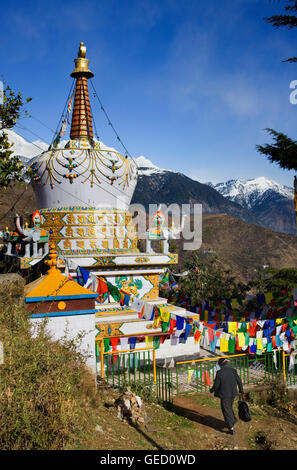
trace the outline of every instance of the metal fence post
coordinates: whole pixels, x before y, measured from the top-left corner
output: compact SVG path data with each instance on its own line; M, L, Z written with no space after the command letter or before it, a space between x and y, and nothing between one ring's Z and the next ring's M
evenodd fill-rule
M286 366L285 353L283 349L282 354L283 370L283 379L286 384Z
M100 350L101 354L100 353L101 360L101 378L104 378L104 349L103 338L101 341L101 346L100 344L101 348Z

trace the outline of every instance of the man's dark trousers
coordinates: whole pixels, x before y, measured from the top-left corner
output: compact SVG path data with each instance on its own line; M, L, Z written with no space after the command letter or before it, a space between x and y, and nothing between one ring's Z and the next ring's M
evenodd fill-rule
M237 421L233 409L233 404L235 397L231 397L233 398L221 398L221 408L224 418L226 425L229 429L233 428L234 425Z

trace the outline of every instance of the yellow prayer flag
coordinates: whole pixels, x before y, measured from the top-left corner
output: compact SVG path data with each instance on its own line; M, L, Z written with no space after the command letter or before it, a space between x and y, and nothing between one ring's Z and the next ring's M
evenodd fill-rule
M153 343L153 336L147 336L146 335L145 340L146 347L152 347Z
M162 321L166 323L169 321L170 315L170 311L167 310L169 309L165 309L161 307L159 307L160 312L160 316L161 320Z
M237 299L236 298L232 298L234 299L231 299L231 303L232 309L237 309L238 307Z
M241 332L239 333L238 334L238 344L240 348L241 346L241 348L245 346L245 334Z
M161 321L160 317L154 317L154 319L152 327L155 329L157 329L160 325Z
M228 342L225 338L224 335L221 335L220 342L220 352L228 352Z
M190 383L194 372L194 369L190 369L189 371L188 369L187 383Z
M237 322L228 322L228 332L231 334L236 335L238 327L238 326Z
M265 298L266 304L270 304L270 303L273 299L273 295L270 291L270 293L266 293L265 296Z

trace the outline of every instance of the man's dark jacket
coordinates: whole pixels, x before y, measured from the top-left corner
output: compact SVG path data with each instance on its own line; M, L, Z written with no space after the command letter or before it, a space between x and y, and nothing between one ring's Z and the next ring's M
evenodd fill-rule
M228 365L224 365L216 374L215 380L213 386L210 390L211 393L214 392L214 396L221 398L233 398L238 395L237 386L238 384L239 392L243 394L243 387L241 379L238 375L236 370Z

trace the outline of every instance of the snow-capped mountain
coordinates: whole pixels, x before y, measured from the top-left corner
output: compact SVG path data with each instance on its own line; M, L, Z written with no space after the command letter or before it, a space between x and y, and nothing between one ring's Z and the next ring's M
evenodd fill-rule
M156 174L163 174L171 170L162 169L153 164L150 160L143 156L140 156L135 159L135 161L138 167L138 174L141 175L150 176Z
M244 207L251 209L269 200L281 197L289 199L293 199L294 195L293 189L278 183L265 177L257 177L259 178L244 180L232 180L222 183L218 183L214 185L210 183L210 185L228 199L238 203Z
M230 180L226 182L214 184L208 183L211 187L215 189L227 199L231 201L236 202L245 208L250 210L256 217L261 225L279 231L296 234L296 221L293 201L294 195L294 189L287 187L265 177L257 177L259 178L244 180Z
M31 142L29 142L17 133L10 129L6 129L5 132L8 136L8 141L14 145L11 149L14 153L16 155L25 159L25 160L29 160L44 151L48 149L49 146L50 145L42 141L38 140Z

